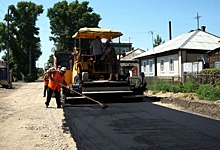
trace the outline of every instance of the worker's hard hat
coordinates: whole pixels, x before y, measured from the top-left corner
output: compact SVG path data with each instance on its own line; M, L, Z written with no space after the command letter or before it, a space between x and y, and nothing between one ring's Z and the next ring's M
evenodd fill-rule
M59 70L65 72L66 72L66 67L63 67Z

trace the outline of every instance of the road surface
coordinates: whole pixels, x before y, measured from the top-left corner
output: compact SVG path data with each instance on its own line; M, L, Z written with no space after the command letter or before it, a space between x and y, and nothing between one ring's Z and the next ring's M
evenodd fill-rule
M71 133L77 144L77 148L80 150L88 149L89 150L131 150L172 149L194 149L202 150L204 149L215 150L220 150L220 121L188 113L175 110L145 102L138 103L118 103L108 104L109 108L103 109L96 104L90 105L83 104L79 105L65 105L64 110L64 115L67 121L67 125L69 126Z
M202 149L219 150L220 146L220 121L181 111L175 110L148 102L130 103L107 103L108 107L103 109L97 104L64 104L62 109L57 109L54 97L50 104L49 108L45 108L44 102L46 98L42 97L43 91L43 82L36 82L34 83L15 83L16 88L9 90L0 88L0 150L13 150L17 149L28 150L76 150L128 150L175 149L179 150L186 149L200 150Z

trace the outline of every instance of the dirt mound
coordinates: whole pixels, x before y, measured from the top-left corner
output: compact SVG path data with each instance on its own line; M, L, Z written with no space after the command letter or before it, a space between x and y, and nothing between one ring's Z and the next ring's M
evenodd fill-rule
M199 96L195 93L173 93L167 92L169 93L164 93L160 92L155 94L152 94L152 91L149 91L145 93L146 96L151 97L155 97L160 98L160 101L161 103L172 104L194 112L209 116L216 119L220 119L220 100L216 101L199 100L198 97Z

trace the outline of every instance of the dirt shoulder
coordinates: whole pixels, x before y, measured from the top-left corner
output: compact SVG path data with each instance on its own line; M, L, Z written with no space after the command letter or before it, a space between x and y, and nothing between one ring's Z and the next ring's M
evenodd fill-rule
M0 138L0 149L11 150L19 149L26 150L56 150L60 149L71 150L76 150L76 145L67 127L65 127L65 120L64 116L63 109L57 109L56 106L55 100L53 97L49 108L45 108L44 103L46 98L42 97L43 91L43 82L35 82L33 83L13 83L14 89L6 89L0 88Z
M162 105L166 107L171 107L169 108L177 109L181 111L189 111L192 113L197 113L200 115L201 115L215 119L220 120L220 100L214 102L212 101L200 100L198 99L198 95L194 93L169 93L171 92L166 93L158 92L160 93L153 94L152 91L147 91L149 92L145 92L145 96L155 99L156 97L157 101L153 103L157 104Z

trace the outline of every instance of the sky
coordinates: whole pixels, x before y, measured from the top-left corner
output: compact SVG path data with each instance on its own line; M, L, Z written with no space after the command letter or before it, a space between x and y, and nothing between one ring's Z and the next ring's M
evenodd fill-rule
M93 8L93 12L94 12L100 15L102 19L99 23L99 27L105 28L109 28L123 33L123 36L119 38L123 42L130 42L135 49L139 48L145 50L151 50L153 45L152 41L158 34L163 40L167 41L170 39L169 34L169 21L171 21L171 31L172 39L182 34L189 32L190 30L194 30L198 28L198 25L196 17L198 12L199 18L199 28L202 26L206 26L206 31L217 36L220 36L220 10L219 8L220 4L220 0L213 0L209 1L205 0L113 0L109 1L99 0L87 0L89 3L89 7ZM37 67L44 68L44 64L49 60L49 55L53 54L50 49L53 47L53 42L49 40L51 30L50 29L49 18L46 16L48 8L52 8L54 4L63 0L28 0L35 3L38 5L43 5L45 11L38 18L36 26L40 28L40 32L41 46L42 55L36 63ZM0 22L5 22L3 19L7 11L9 5L16 5L21 0L0 0ZM70 3L76 0L67 0ZM3 54L4 53L0 53L0 60ZM79 0L80 3L85 0Z

